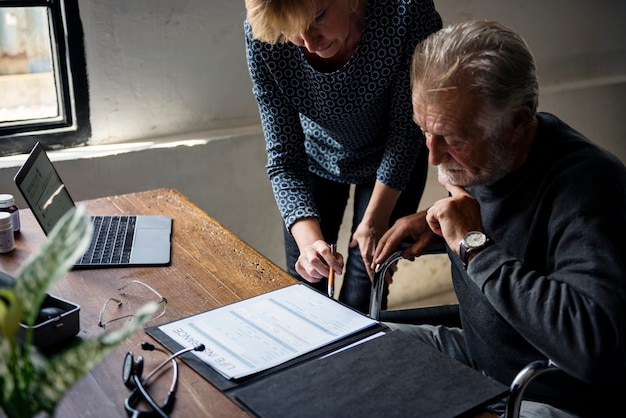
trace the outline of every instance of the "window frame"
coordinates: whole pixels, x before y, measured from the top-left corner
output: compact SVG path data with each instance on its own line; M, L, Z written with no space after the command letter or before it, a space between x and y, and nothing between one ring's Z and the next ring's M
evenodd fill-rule
M0 126L0 156L30 152L37 142L41 142L45 149L58 149L86 144L91 135L89 100L84 43L84 35L78 7L78 0L0 0L0 7L45 7L49 9L51 43L52 43L55 78L58 83L57 88L58 102L62 104L61 114L56 118L36 120L32 119Z

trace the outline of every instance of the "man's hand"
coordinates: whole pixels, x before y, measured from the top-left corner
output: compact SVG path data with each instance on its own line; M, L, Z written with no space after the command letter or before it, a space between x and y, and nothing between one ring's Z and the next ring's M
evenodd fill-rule
M390 229L383 235L379 241L375 251L372 266L383 263L389 256L395 252L403 241L408 240L415 241L412 245L403 251L402 255L404 258L411 259L422 254L424 250L436 237L430 229L426 219L426 211L415 213L398 219Z
M467 232L474 230L483 231L480 215L480 208L477 201L463 188L442 181L443 186L448 190L450 196L436 201L428 210L400 218L394 224L382 237L377 245L372 264L373 267L384 262L389 256L395 252L403 241L410 240L414 242L411 246L404 250L402 254L403 258L410 259L421 255L426 248L436 240L435 234L443 237L450 248L458 254L459 250L459 243Z
M463 188L444 182L443 184L450 194L450 197L441 199L434 203L427 211L426 220L431 230L438 235L442 236L450 248L458 254L459 250L459 243L467 232L474 230L483 231L480 215L480 208L478 202Z

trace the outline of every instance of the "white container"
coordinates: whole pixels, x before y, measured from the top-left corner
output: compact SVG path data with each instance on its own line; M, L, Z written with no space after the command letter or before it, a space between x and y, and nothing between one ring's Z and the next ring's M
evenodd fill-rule
M0 253L4 253L12 251L14 248L14 233L13 228L12 217L10 213L6 212L0 212Z
M19 232L21 227L20 223L19 208L15 205L15 201L13 195L9 194L0 194L0 211L8 212L12 215L12 219L13 227L14 232Z

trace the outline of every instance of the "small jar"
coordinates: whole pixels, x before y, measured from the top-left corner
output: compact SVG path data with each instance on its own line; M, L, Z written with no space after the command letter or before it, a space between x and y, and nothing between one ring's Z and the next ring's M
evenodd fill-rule
M7 212L0 212L0 253L6 253L12 251L14 248L14 234L11 214Z
M15 203L13 195L9 194L0 194L0 211L10 213L12 218L13 228L13 232L19 232L21 225L20 221L19 210Z

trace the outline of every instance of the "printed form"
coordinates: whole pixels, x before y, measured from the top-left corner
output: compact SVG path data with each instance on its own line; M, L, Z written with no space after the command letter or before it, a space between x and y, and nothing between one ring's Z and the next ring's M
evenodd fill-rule
M347 307L305 285L296 284L163 325L158 328L183 347L205 344L205 351L192 353L228 379L242 378L281 364L372 326L378 322Z

